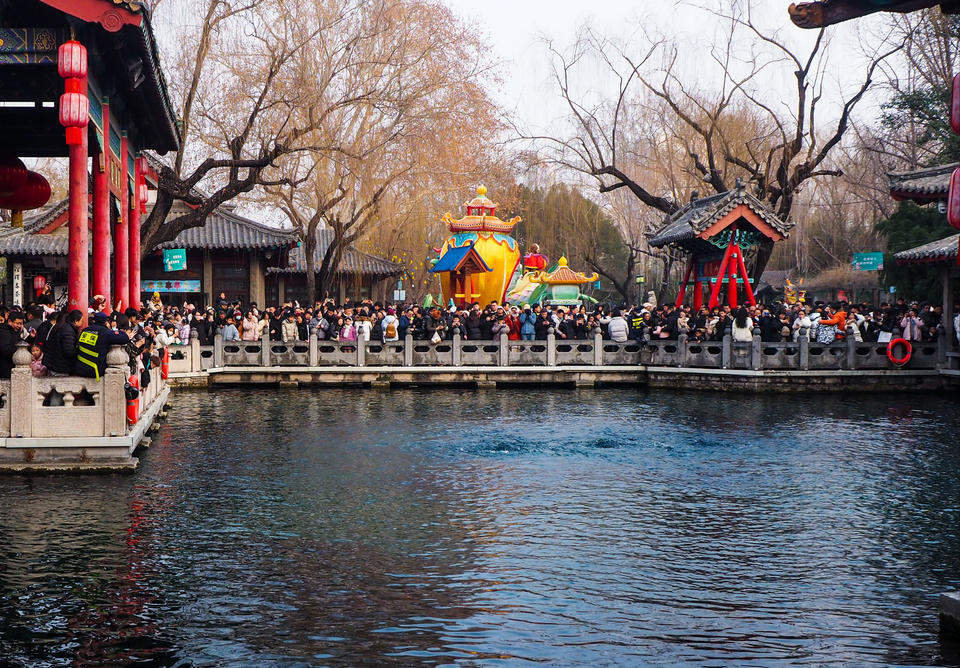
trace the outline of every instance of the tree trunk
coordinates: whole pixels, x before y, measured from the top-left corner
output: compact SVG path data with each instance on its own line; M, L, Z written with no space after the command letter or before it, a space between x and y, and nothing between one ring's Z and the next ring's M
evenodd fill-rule
M315 259L316 237L316 230L308 230L306 238L302 240L302 248L304 255L306 274L307 298L307 303L311 308L316 302L316 264Z

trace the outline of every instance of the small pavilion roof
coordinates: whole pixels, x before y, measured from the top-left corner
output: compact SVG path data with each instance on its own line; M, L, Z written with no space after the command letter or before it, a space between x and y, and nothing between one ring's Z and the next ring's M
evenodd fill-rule
M898 200L910 199L922 203L927 203L934 201L946 200L949 190L949 184L952 173L960 166L960 161L948 164L911 171L887 173L891 195Z
M660 247L694 239L712 226L740 205L745 205L781 235L787 236L793 224L779 218L762 202L743 188L735 188L726 192L694 200L668 217L661 228L649 236L649 244L654 247Z
M475 249L475 242L464 246L450 248L441 256L437 262L431 269L431 273L451 272L458 271L468 262L478 266L481 272L488 272L492 271Z
M960 245L960 233L906 250L894 254L895 259L900 263L912 263L956 261L958 256L958 245Z

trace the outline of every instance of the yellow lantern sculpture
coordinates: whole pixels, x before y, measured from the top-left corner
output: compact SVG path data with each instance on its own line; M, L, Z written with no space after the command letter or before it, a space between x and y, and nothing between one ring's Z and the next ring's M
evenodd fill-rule
M445 304L451 300L458 306L477 302L484 306L495 300L502 304L521 258L517 241L510 235L515 225L522 220L519 216L507 221L500 220L495 214L497 205L486 197L487 188L480 186L477 190L477 197L465 204L466 216L460 219L454 219L449 212L442 217L451 234L439 250L440 254L430 271L439 275L442 295Z

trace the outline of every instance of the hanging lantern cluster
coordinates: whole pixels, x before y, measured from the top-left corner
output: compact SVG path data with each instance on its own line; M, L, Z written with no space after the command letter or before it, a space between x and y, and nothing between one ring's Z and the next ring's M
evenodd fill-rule
M43 176L26 168L21 160L11 154L0 154L0 209L12 209L12 227L23 227L23 211L41 207L49 201L51 190L48 182Z
M58 73L65 81L65 93L60 97L59 114L60 124L66 128L66 145L80 145L89 120L89 100L86 92L87 82L87 50L80 42L69 40L61 45L58 51Z

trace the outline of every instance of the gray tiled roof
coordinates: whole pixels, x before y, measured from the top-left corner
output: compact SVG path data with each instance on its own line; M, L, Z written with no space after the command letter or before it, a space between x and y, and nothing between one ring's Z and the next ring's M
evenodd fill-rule
M402 272L402 267L398 264L373 255L367 254L350 247L343 252L337 273L347 273L386 277L398 275ZM306 266L302 246L291 249L289 256L293 264L286 268L275 268L267 269L268 273L306 273ZM327 228L317 229L317 245L314 255L316 268L320 265L323 257L334 238L334 230Z
M897 253L894 256L898 262L918 262L956 260L958 253L958 244L960 244L960 233Z
M7 223L0 227L0 255L45 255L64 256L68 255L68 236L58 234L37 234L36 232L54 220L67 209L67 199L44 209L24 220L24 228L13 228Z
M296 236L292 230L268 226L236 214L221 206L208 216L204 225L182 231L174 240L161 244L159 248L245 249L259 249L283 247L296 243ZM174 218L177 214L175 208L169 215Z
M940 166L905 172L888 173L889 189L894 197L900 199L917 199L926 201L946 199L949 189L950 176L960 165L956 162Z
M726 192L695 200L669 216L662 227L649 237L649 244L654 247L660 247L694 238L719 220L738 205L745 204L782 235L787 236L794 224L780 219L763 203L744 189L733 189Z

